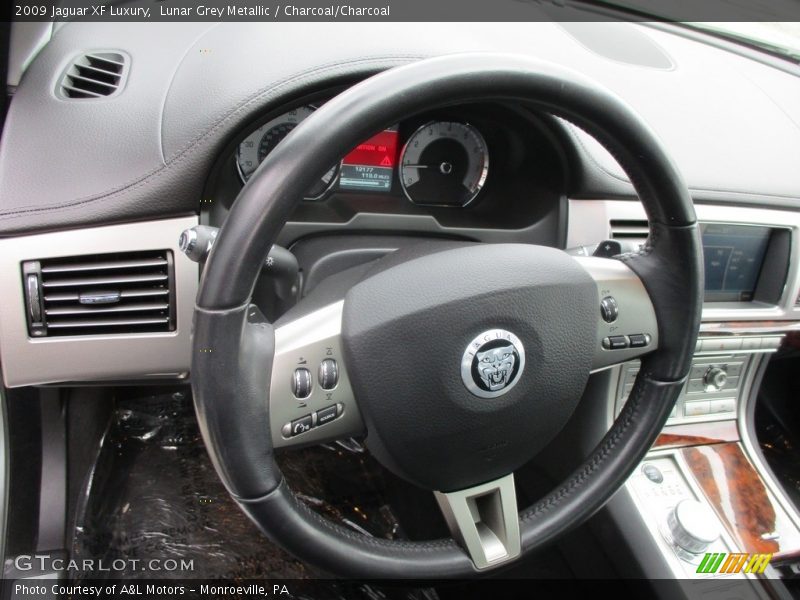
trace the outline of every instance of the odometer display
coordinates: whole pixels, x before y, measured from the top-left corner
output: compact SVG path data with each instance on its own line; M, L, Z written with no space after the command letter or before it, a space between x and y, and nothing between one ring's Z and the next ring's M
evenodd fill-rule
M400 179L403 190L410 201L420 205L465 206L477 197L484 185L488 174L489 160L487 144L478 130L469 124L448 121L429 123L415 131L404 147L400 164Z

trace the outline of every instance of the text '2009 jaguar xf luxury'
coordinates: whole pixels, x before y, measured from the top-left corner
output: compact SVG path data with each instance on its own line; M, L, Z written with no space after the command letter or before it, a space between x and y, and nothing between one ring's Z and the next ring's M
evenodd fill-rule
M7 29L7 105L0 147L0 344L4 578L20 598L48 578L47 595L84 595L112 581L171 579L140 590L151 596L268 593L194 585L197 580L272 582L267 592L296 597L470 597L465 579L623 579L663 597L791 597L800 568L800 456L796 372L800 346L800 29L795 23L680 23L631 21L621 7L569 4L584 20L399 24L388 14L286 15L272 4L270 15L177 13L179 2L139 2L122 6L152 11L84 18L22 11Z

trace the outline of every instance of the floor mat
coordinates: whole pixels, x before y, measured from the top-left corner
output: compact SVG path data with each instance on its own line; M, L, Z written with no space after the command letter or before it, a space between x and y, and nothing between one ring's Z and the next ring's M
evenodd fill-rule
M123 570L84 572L77 576L82 579L107 577L237 579L287 578L309 580L302 590L311 598L343 597L436 599L434 590L384 590L376 595L375 589L364 586L355 591L342 584L315 586L312 580L326 575L304 564L269 542L231 500L212 467L200 435L191 402L183 393L119 401L96 464L84 490L72 542L72 557L77 560L92 559L109 566L116 559L140 559ZM391 538L404 536L386 497L382 469L357 441L289 452L278 460L291 487L311 508L363 534ZM149 559L170 559L192 559L192 573L177 571L152 571L147 566Z

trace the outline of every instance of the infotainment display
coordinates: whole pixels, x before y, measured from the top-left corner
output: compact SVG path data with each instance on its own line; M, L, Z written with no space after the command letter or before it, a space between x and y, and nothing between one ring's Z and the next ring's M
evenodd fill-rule
M705 302L745 302L752 301L772 231L770 227L706 223L701 225L704 252L705 274Z

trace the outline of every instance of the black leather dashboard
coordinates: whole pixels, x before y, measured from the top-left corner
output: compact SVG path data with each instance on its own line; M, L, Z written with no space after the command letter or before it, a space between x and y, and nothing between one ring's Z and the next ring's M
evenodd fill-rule
M322 24L156 24L144 25L75 23L64 25L27 70L11 104L0 150L0 236L197 213L210 168L234 135L261 114L315 91L352 82L369 74L427 56L469 50L495 50L526 53L565 64L600 81L630 102L657 131L687 180L696 200L720 200L795 205L800 195L800 179L795 163L800 141L800 80L781 70L658 29L623 23L597 24L603 36L628 35L632 27L669 57L673 68L654 68L633 55L608 57L586 40L552 23L483 24L417 24L412 37L402 24L343 24L331 29ZM57 97L54 87L70 60L86 50L121 49L131 57L130 77L123 92L113 98L82 103ZM575 155L570 193L573 197L632 196L632 189L612 159L581 132L562 124L572 139Z

